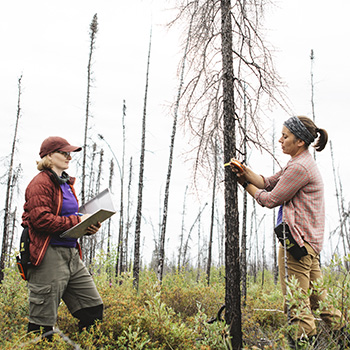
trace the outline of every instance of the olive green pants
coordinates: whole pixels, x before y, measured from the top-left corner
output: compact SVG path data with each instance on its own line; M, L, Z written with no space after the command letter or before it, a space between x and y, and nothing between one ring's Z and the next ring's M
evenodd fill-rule
M313 288L313 282L322 277L319 260L319 256L308 243L305 242L305 246L309 254L305 256L298 261L287 251L288 281L294 276L298 282L300 290L303 296L301 303L302 307L298 309L298 305L290 305L291 322L298 325L298 329L296 338L300 338L304 335L311 336L316 334L316 329L315 320L312 311L318 309L319 305L319 302L325 300L326 296L326 291L319 293L313 291L309 297L307 297L309 290ZM340 311L335 309L330 306L327 310L323 310L320 316L328 326L335 330L341 328L342 315ZM283 295L286 296L285 264L284 257L284 248L280 244L278 258L279 272ZM285 301L284 311L287 313L287 305Z
M58 247L49 245L44 258L40 266L36 267L32 267L28 269L29 309L29 322L41 326L54 326L56 322L58 307L62 298L65 303L72 314L79 310L102 305L102 300L97 290L92 277L83 263L76 248Z

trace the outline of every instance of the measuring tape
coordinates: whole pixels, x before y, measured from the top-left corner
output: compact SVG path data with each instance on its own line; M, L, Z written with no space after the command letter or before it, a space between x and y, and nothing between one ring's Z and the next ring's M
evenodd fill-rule
M240 171L243 172L244 170L244 165L237 160L232 158L230 161L230 162L224 164L224 167L233 165L235 167Z

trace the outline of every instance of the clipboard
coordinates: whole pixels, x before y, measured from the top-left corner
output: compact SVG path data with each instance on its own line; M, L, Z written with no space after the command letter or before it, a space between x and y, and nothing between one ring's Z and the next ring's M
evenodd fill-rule
M112 198L109 189L107 188L96 196L80 207L79 208L79 213L86 214L92 213L90 217L87 219L74 226L60 235L60 238L79 238L85 235L87 228L91 225L96 225L99 221L101 223L109 218L116 213L113 204Z

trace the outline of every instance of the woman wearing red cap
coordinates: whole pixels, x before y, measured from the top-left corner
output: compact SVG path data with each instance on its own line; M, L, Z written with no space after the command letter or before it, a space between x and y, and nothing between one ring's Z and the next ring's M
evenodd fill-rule
M96 320L102 320L103 310L103 303L92 278L81 259L81 250L76 238L60 238L59 235L87 218L89 215L78 216L78 202L73 185L76 180L65 172L68 168L71 157L70 153L80 151L81 147L72 146L64 139L60 137L49 137L43 141L39 153L41 160L36 164L39 172L28 185L25 194L24 212L22 216L22 226L28 229L30 241L30 263L27 274L29 293L29 318L28 331L39 331L42 326L44 333L52 331L57 319L57 312L61 299L65 302L72 315L79 319L79 329L93 325ZM87 230L86 234L94 234L100 229L100 222L97 226L91 225Z

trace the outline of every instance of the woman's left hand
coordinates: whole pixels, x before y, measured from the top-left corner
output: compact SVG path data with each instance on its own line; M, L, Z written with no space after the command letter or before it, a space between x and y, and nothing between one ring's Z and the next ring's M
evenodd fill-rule
M101 226L101 223L99 222L95 225L90 225L86 230L86 235L92 235L97 233Z
M246 168L243 164L236 160L237 159L232 158L229 163L232 171L236 174L237 178L237 181L242 185L246 180Z

